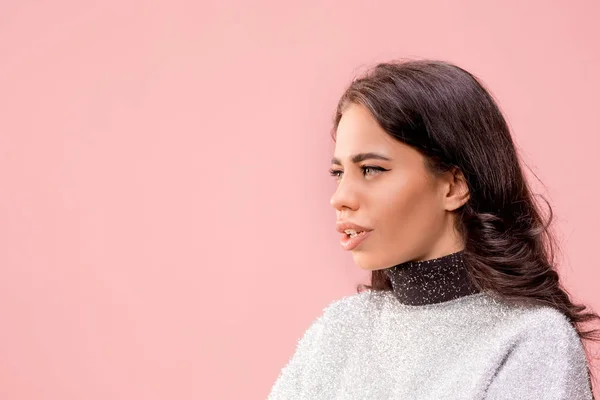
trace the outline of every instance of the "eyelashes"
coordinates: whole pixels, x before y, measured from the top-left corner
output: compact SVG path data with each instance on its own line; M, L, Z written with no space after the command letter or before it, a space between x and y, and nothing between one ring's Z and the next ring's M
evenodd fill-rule
M373 166L363 166L361 168L363 172L363 176L365 176L367 170L377 171L377 173L388 171L388 169L385 169L381 167ZM329 172L330 175L336 178L340 178L340 175L343 171L335 169L330 169Z

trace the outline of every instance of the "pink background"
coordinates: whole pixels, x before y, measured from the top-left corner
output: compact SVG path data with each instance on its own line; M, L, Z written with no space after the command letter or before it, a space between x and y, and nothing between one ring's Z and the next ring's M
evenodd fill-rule
M236 1L44 1L2 0L0 7L0 266L0 399L263 399L294 348L297 339L328 302L350 293L368 277L339 246L329 199L336 185L327 172L334 147L328 134L335 102L350 79L372 63L398 57L446 59L468 69L485 80L505 112L522 154L546 187L533 180L534 187L552 201L564 252L561 273L574 298L600 310L598 244L598 149L600 144L598 122L600 7L597 2L503 1L495 5L479 1Z

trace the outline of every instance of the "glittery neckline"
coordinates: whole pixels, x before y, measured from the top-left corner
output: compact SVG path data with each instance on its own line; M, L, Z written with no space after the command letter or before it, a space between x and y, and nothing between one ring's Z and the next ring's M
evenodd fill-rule
M402 263L384 270L392 285L392 292L399 302L406 305L428 305L446 302L470 295L480 293L470 280L464 261L464 249L454 253L433 259L420 261L410 261Z

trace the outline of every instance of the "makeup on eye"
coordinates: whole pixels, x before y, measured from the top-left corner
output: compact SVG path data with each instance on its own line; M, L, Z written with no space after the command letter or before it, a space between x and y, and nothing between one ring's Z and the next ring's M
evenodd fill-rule
M368 165L367 165L359 167L361 168L363 172L363 177L365 174L367 169L368 170L372 170L380 172L390 171L389 170L378 166ZM343 171L336 169L330 169L329 172L331 176L338 178L340 177L340 175Z

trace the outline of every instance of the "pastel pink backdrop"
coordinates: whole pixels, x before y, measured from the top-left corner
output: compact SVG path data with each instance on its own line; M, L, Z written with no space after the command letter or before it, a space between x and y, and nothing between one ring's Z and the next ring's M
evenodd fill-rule
M355 292L355 285L368 279L339 245L329 198L336 185L326 172L334 148L328 133L335 102L350 79L372 63L398 57L446 59L469 69L484 80L503 107L525 159L546 186L532 184L553 203L564 251L561 273L574 297L600 311L598 244L598 149L600 144L598 122L600 7L597 2L504 1L495 5L479 1L305 1L301 2L255 1L5 1L0 2L0 243L0 397L4 399L264 399L281 368L292 354L297 339L328 302Z

